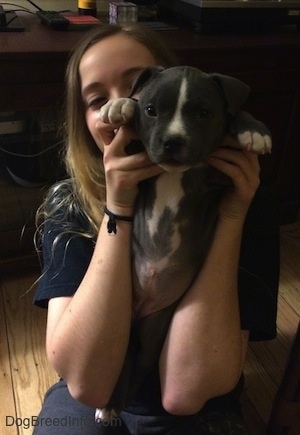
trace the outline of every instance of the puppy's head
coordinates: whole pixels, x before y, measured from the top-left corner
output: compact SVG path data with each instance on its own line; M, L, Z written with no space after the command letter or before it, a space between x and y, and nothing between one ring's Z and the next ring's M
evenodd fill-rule
M221 145L227 130L227 124L228 116L233 116L237 113L249 94L249 87L235 78L218 74L207 74L195 68L189 67L175 67L164 70L160 67L150 67L145 70L137 80L133 88L133 94L139 92L136 126L141 139L152 161L170 171L179 170L183 171L193 166L198 166L204 163L210 154Z

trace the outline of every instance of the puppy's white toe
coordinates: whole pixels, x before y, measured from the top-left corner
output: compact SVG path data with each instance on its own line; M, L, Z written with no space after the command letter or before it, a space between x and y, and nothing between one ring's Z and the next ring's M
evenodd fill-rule
M245 131L245 132L238 134L238 139L240 144L243 149L251 150L252 144L252 136L250 131Z
M102 415L103 415L102 413L102 409L98 408L97 408L95 412L95 421L97 422L101 422L103 418Z
M269 153L271 152L272 144L271 137L268 135L262 135L261 133L257 132L246 131L238 135L238 139L241 146L241 147L257 154L262 154Z
M131 121L133 118L134 117L135 105L134 101L128 98L127 97L121 106L121 116L122 120L126 123Z
M272 149L272 138L268 135L264 135L266 136L262 136L264 137L265 145L265 152L267 153L271 153Z
M100 108L99 113L99 117L103 122L119 126L128 122L133 118L134 114L135 106L135 102L128 98L120 98L118 99L113 99L108 101L105 105Z
M102 121L108 123L108 108L106 103L105 105L101 107L98 114L98 118Z

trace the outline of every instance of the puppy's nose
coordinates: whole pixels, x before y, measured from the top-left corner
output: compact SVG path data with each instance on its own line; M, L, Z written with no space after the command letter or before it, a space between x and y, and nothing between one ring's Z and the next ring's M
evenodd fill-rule
M172 155L179 151L183 145L183 140L179 137L168 137L164 139L163 144L165 149L168 153Z

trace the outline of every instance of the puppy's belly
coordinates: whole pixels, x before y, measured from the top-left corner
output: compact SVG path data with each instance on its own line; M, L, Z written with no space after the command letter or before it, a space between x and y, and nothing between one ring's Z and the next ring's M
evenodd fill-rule
M164 173L153 182L150 187L151 193L143 192L149 200L145 202L141 201L138 207L137 218L134 228L135 241L134 246L134 309L137 316L142 317L152 312L157 311L175 302L185 291L187 283L186 273L181 272L186 269L182 264L182 244L186 243L182 231L182 223L178 218L181 201L184 195L184 191L182 187L182 173Z
M213 192L208 194L197 172L187 176L180 173L164 173L156 179L148 182L146 186L148 190L143 191L137 206L133 235L133 275L134 313L136 317L142 317L169 306L179 299L190 287L203 262L213 233L218 195ZM183 185L193 186L185 191ZM181 177L185 177L184 182Z
M135 267L134 288L134 310L136 317L142 317L162 309L170 305L181 297L185 293L192 281L195 274L195 268L171 257L171 258L165 258L159 261L144 261Z

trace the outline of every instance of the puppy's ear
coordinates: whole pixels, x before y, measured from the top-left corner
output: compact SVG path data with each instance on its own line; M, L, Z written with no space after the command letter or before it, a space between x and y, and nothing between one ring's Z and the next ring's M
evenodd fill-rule
M248 97L250 92L250 87L241 81L235 78L228 76L214 73L210 74L211 78L216 82L221 89L224 95L227 102L227 109L228 113L234 116L238 113Z
M160 66L156 66L154 67L149 67L144 70L138 77L133 84L133 86L130 94L129 97L130 98L135 94L141 91L141 90L147 82L151 79L155 77L159 74L164 70L164 68Z

